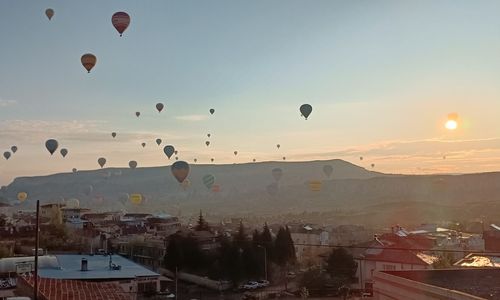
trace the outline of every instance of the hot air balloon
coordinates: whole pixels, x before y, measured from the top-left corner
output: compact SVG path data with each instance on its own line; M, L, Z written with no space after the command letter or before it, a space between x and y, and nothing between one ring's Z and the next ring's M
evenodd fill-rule
M312 106L308 104L304 104L300 106L300 111L302 115L303 116L304 116L307 121L307 117L308 118L312 111Z
M275 146L279 149L280 148L280 144L278 144Z
M178 153L177 149L176 151L175 149L174 154L177 155Z
M58 143L57 140L53 139L48 139L45 144L46 148L52 156L55 151L56 151L58 147Z
M197 158L194 158L194 162L196 163L197 162Z
M333 167L330 165L326 165L324 166L323 167L323 171L325 175L329 178L331 175L333 171Z
M3 153L4 158L7 160L11 157L11 153L8 151L7 151Z
M285 162L286 158L284 155L282 158Z
M175 160L177 161L179 159L176 155Z
M206 141L205 143L207 147L210 145L210 141Z
M212 114L213 115L215 111L216 110L212 108L212 109L209 110L210 114Z
M375 166L375 164L372 163L371 166L373 169Z
M170 145L166 145L168 146L165 146L163 150L166 156L170 159L173 154L174 154L175 150L174 146Z
M256 162L256 159L254 157L253 162Z
M54 15L54 10L50 8L46 9L45 13L49 20L51 20Z
M141 113L139 112L135 112L136 117L139 117Z
M111 134L114 139L117 135L117 133L116 132L112 132Z
M210 138L211 136L210 132L209 134L208 132L207 137Z
M102 169L106 163L106 159L102 157L98 159L98 164L99 164Z
M14 146L11 147L11 149L12 153L16 153L18 149L18 147L14 145Z
M235 151L233 152L235 156L238 154L238 151Z
M76 173L77 171L76 167L75 169L74 167L72 170L73 173Z
M93 191L93 187L94 186L91 185L87 186L84 190L85 195L89 196Z
M214 162L214 158L211 158L211 162Z
M96 56L90 53L88 53L81 56L81 62L84 67L88 72L89 73L96 64L97 60Z
M23 202L28 198L28 194L25 192L19 192L17 195L17 199L21 202Z
M67 153L68 155L68 150L66 148L62 148L60 151L60 154L64 157L62 158L66 157Z
M123 32L126 30L130 23L130 17L127 13L123 12L117 12L113 14L112 19L112 23L115 28L122 37Z
M156 106L156 110L157 108L158 112L161 112L163 110L164 106L164 104L162 103L157 103Z
M162 140L158 138L157 140L156 138L156 142L158 146L160 146L162 142Z
M131 203L135 205L139 205L141 204L143 200L143 196L140 194L131 194L129 197Z
M129 161L129 166L131 169L135 169L137 166L137 162L133 160L131 161Z
M363 159L363 157L361 155L359 159L360 159L361 162Z
M213 185L212 190L212 192L216 193L220 192L221 188L220 185Z
M309 181L309 183L308 183L310 191L317 192L321 191L322 183L322 181L316 180L311 180L313 181Z
M283 172L281 168L276 168L272 169L272 175L276 181L279 181L281 179Z
M209 174L203 176L202 180L204 185L209 189L211 189L215 182L215 177L213 175Z
M144 142L140 144L142 145L141 146L144 148L146 145L146 143Z
M266 187L267 192L272 196L274 196L278 193L279 189L279 187L277 183L275 182L273 183L272 183Z
M184 161L176 161L171 167L171 171L173 175L179 183L182 183L187 177L189 173L190 168L188 163Z

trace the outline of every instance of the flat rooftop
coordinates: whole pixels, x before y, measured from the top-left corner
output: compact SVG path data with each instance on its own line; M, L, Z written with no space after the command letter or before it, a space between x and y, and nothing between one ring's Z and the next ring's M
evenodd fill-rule
M58 267L51 267L41 268L39 271L39 276L43 278L65 279L82 280L106 280L129 279L133 279L137 277L158 277L161 275L119 255L112 255L112 263L118 266L122 266L120 270L110 270L109 265L109 256L99 255L77 255L71 254L69 255L55 255L58 263ZM88 271L81 271L81 261L84 257L88 263Z
M463 292L472 295L488 299L500 299L500 269L492 268L472 268L468 269L453 269L431 270L397 271L383 271L385 273L419 282L444 288Z

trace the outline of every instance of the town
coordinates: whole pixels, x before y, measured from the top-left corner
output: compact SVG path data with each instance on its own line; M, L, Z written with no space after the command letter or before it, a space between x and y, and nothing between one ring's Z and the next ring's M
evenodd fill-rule
M178 218L165 213L93 212L91 208L80 207L79 202L74 199L61 203L48 203L40 206L40 228L38 284L43 299L61 299L62 295L68 295L69 299L221 299L255 299L321 297L332 297L385 299L385 295L398 295L399 299L410 299L424 293L431 299L458 294L464 299L497 299L500 295L499 277L500 259L500 227L494 224L473 220L462 223L424 224L416 228L404 228L398 225L377 231L359 225L347 224L335 226L312 224L294 220L281 224L248 224L244 219L206 220L201 210L195 223L182 224ZM33 296L34 280L35 227L36 217L33 211L16 211L11 207L3 207L0 222L0 264L1 284L0 297Z

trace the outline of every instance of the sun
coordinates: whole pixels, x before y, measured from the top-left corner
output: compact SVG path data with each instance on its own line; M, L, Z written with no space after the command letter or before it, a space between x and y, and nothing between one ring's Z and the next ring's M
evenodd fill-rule
M454 130L456 129L458 125L457 121L453 120L449 120L445 123L445 127L449 130Z

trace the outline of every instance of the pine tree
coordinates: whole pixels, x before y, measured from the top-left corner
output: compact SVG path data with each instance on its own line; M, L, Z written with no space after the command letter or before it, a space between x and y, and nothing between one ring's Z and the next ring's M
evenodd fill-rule
M195 225L195 230L198 231L210 231L210 228L208 224L205 220L202 214L202 211L200 210L199 218L196 227Z
M296 261L296 255L295 246L293 240L291 236L291 233L288 226L286 226L286 238L288 249L288 254L287 256L288 262L294 264Z
M263 231L260 238L261 244L263 246L266 248L267 257L268 261L271 261L274 256L273 251L273 239L269 228L267 224L266 222L263 228Z
M164 266L171 271L175 271L176 267L181 270L183 262L183 255L181 247L181 236L176 234L171 236L166 249L166 253L164 257Z
M343 248L335 248L329 256L327 260L327 266L326 270L333 278L337 278L345 283L350 283L354 277L357 269L357 264L354 260L352 255Z

